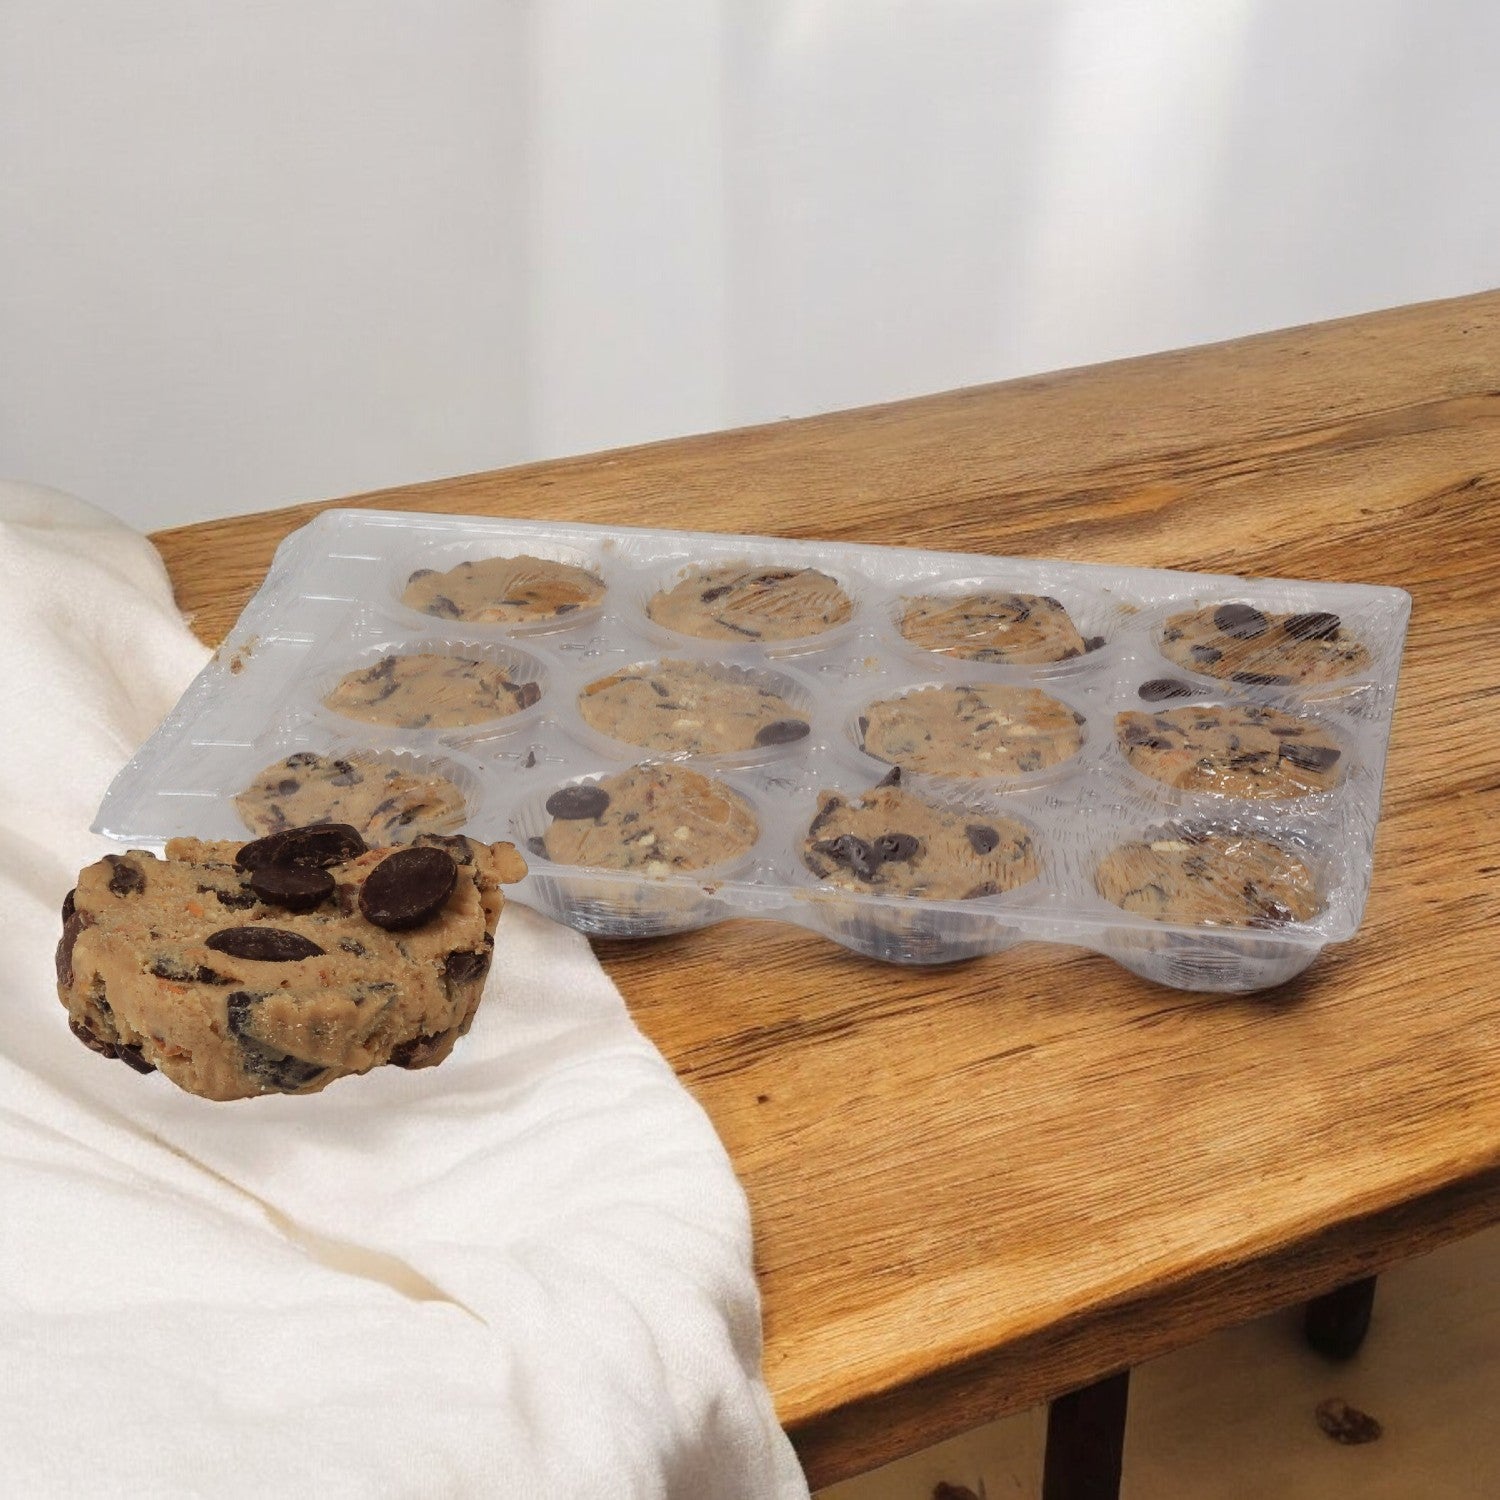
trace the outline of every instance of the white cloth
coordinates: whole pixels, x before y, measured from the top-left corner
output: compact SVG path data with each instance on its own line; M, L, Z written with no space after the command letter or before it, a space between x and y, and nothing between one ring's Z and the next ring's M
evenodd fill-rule
M469 1036L437 1072L385 1069L313 1096L212 1105L87 1051L69 1034L52 980L59 905L77 869L110 847L86 831L109 780L206 659L176 613L163 567L148 542L87 505L38 488L0 485L0 651L6 782L0 801L0 1015L0 1486L9 1494L423 1496L781 1500L808 1492L759 1374L761 1340L746 1201L709 1121L637 1029L582 938L512 904L503 915L487 996Z

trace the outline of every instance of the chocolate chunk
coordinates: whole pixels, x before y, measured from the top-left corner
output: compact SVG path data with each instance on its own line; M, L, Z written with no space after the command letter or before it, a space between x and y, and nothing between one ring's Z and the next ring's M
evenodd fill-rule
M473 861L473 847L469 839L463 835L423 834L413 840L413 846L429 846L444 849L461 866L470 866Z
M55 952L55 965L58 984L65 988L71 986L73 979L73 952L79 935L86 925L90 925L86 915L75 910L64 921L62 934Z
M875 840L875 849L882 862L895 861L909 861L919 848L921 842L915 837L901 832L882 835Z
M1248 671L1237 671L1231 674L1231 680L1245 685L1262 686L1281 686L1290 685L1294 680L1288 675Z
M1255 638L1266 632L1268 625L1267 617L1254 607L1241 603L1229 603L1216 608L1213 618L1215 627L1225 634L1241 639Z
M523 768L528 769L534 768L537 763L537 757L534 749L529 749L527 754L523 762Z
M113 1058L117 1050L113 1043L105 1042L75 1018L69 1016L69 1030L89 1049L103 1056Z
M233 981L208 967L186 963L167 955L160 955L153 961L150 972L157 977L178 983L195 983L211 985L229 984Z
M507 688L511 691L516 700L518 710L527 708L540 700L541 690L539 683L532 681L517 683L506 682Z
M386 930L400 931L421 925L437 915L454 889L458 874L458 865L445 851L427 846L399 850L382 861L367 878L360 892L359 903L362 914L371 923Z
M860 879L869 880L876 874L882 861L879 853L872 845L852 834L843 834L834 839L820 841L813 846L814 851L822 854L848 869Z
M252 891L264 903L298 913L313 910L333 893L335 882L327 870L294 866L268 865L252 871L249 882Z
M1107 643L1106 638L1101 635L1096 635L1090 637L1085 640L1085 651L1091 653L1102 649Z
M1279 748L1280 758L1304 770L1315 772L1327 771L1340 759L1341 751L1337 747L1312 743L1290 742L1283 740Z
M285 778L276 784L273 790L276 795L283 796L290 796L298 790L301 783L294 778Z
M711 602L731 592L732 584L723 584L708 588L700 593L700 601L706 603Z
M1223 654L1219 649L1204 645L1194 645L1189 648L1189 653L1193 660L1204 665L1211 665L1219 661Z
M64 899L61 912L62 919L65 923L74 913L76 909L76 887L67 893Z
M809 724L804 720L793 718L773 721L762 726L755 735L755 745L760 746L768 746L794 742L807 736L811 730Z
M256 905L258 900L253 891L241 888L231 891L222 890L212 887L199 887L206 892L211 890L221 905L234 909L248 909Z
M103 857L112 868L108 886L111 893L121 897L144 892L146 885L145 873L136 862L123 856L110 854Z
M597 818L606 810L610 802L610 794L597 784L589 783L578 783L557 789L547 800L544 808L553 818L565 820L577 820Z
M830 795L809 826L807 834L812 835L828 823L844 804L841 798L836 795Z
M965 829L966 836L975 853L981 856L987 855L997 847L1000 841L999 832L991 826L978 824L968 824Z
M899 765L894 765L877 784L876 788L899 785L901 781L901 769Z
M309 939L295 932L267 926L249 926L222 929L210 935L205 941L207 947L230 956L260 962L293 962L324 955L325 950Z
M526 840L526 845L529 852L541 858L549 858L544 838L539 835L531 835Z
M369 950L357 939L345 936L339 939L339 948L355 957L367 956Z
M1178 679L1166 678L1150 679L1138 687L1138 696L1144 701L1157 701L1194 696L1195 691L1191 685Z
M453 987L468 984L484 978L488 971L491 960L491 951L467 951L461 950L450 953L445 962L443 975L445 984L451 994Z
M414 570L408 577L408 585L412 584L424 577L431 576L435 573L434 569L424 567Z
M250 871L274 865L321 869L356 858L367 851L367 846L357 830L350 825L338 823L318 823L288 829L245 844L235 858L235 868Z
M1341 626L1341 618L1332 612L1319 611L1289 616L1282 624L1286 634L1296 640L1330 639L1336 636Z
M392 1065L409 1069L424 1065L437 1044L441 1042L446 1033L440 1033L435 1035L420 1035L398 1044L391 1049L389 1061Z
M285 759L284 764L288 769L299 769L317 764L321 758L317 753L308 751L294 753Z
M262 1055L251 1064L249 1051L242 1042L247 1062L247 1070L264 1080L277 1090L290 1092L301 1088L314 1081L326 1071L326 1066L288 1055L273 1055L269 1049L262 1050Z
M146 1059L140 1046L118 1043L114 1045L114 1056L142 1075L156 1071L155 1065Z
M456 619L460 617L461 611L458 605L449 597L442 595L436 595L425 608L425 612L438 617Z

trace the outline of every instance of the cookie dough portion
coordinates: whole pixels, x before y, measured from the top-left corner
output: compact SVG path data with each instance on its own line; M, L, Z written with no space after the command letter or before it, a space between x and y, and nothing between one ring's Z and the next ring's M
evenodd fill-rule
M651 666L614 673L589 684L579 693L578 706L583 719L595 730L632 745L659 751L705 754L726 753L795 742L807 736L810 726L784 697L750 680L731 676L705 663L666 659Z
M852 601L835 579L817 570L730 565L695 569L671 589L656 593L646 607L651 620L691 636L735 640L788 640L820 634L852 618Z
M1253 685L1286 686L1332 682L1365 670L1371 662L1369 651L1343 624L1338 614L1323 611L1283 614L1263 612L1245 603L1228 603L1173 615L1164 623L1160 641L1161 654L1185 668L1217 678Z
M978 778L1040 771L1072 756L1081 748L1083 717L1054 697L1037 689L1003 685L927 687L871 704L861 721L864 748L875 757L912 771L944 776Z
M1311 720L1260 705L1188 706L1156 713L1124 712L1115 717L1118 742L1132 766L1148 777L1187 792L1211 792L1242 799L1295 798L1329 790L1338 784L1343 772L1341 748L1331 734Z
M501 905L500 883L521 878L526 868L510 845L487 846L465 839L423 839L423 850L366 850L348 829L350 858L319 866L242 868L240 842L171 841L164 860L135 850L86 867L64 907L64 930L57 954L58 989L73 1031L89 1047L146 1073L156 1067L181 1088L212 1100L319 1091L334 1079L388 1063L414 1068L439 1063L469 1026L483 989ZM383 905L371 906L366 886L392 857L409 863L400 872L386 871L369 889L385 886ZM392 902L420 920L395 929ZM410 859L427 870L427 888L411 878Z
M942 594L917 596L908 600L900 622L901 635L923 649L969 660L1023 664L1055 663L1081 656L1094 646L1082 637L1064 606L1056 598L998 591L981 591L963 595Z
M1035 880L1040 870L1031 832L1015 820L945 809L920 798L889 781L853 798L839 791L825 791L800 847L804 863L820 879L855 891L943 900L978 898L1011 890Z
M748 852L759 836L758 820L745 798L723 784L680 764L653 764L633 767L595 783L565 786L547 802L551 820L542 838L540 852L558 863L637 872L648 877L710 867Z
M435 772L417 773L372 755L327 756L303 750L267 767L233 800L246 827L256 834L276 833L293 826L326 821L353 825L366 840L378 844L407 842L420 834L443 833L459 828L467 819L467 801L457 786Z
M527 624L557 619L600 604L606 590L603 579L583 567L524 555L463 562L445 572L422 568L411 573L401 602L414 610L440 618L478 623Z
M1175 831L1153 839L1122 844L1101 860L1095 879L1103 898L1127 911L1159 920L1183 923L1270 928L1315 917L1322 905L1313 875L1300 858L1266 839L1224 832L1202 833Z
M478 724L512 715L538 701L541 691L535 682L514 681L502 667L484 659L428 653L388 655L372 666L347 673L323 700L324 706L347 717L376 724L411 729L448 728Z

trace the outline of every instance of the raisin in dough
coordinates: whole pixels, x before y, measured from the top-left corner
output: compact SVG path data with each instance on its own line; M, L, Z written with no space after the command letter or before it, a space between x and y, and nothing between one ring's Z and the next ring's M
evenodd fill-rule
M578 708L592 729L629 744L658 751L717 754L794 742L808 735L809 725L783 697L753 681L732 676L705 663L666 660L649 667L618 672L590 683L579 693Z
M909 770L941 776L977 778L1034 772L1076 755L1082 744L1082 716L1054 697L1037 689L1000 685L926 687L869 705L862 723L864 748L877 758Z
M1371 662L1367 648L1344 627L1339 615L1324 611L1284 614L1263 612L1245 603L1228 603L1173 615L1164 623L1160 641L1161 654L1182 667L1220 679L1255 685L1296 685L1328 683L1363 671Z
M1210 792L1243 799L1289 799L1326 791L1338 784L1343 770L1341 748L1329 732L1311 720L1260 705L1190 706L1155 713L1125 712L1116 716L1117 740L1134 769L1153 779L1188 792Z
M1099 865L1095 882L1101 895L1121 909L1161 921L1263 928L1312 919L1321 906L1314 877L1300 858L1267 840L1242 834L1169 832L1161 837L1123 844L1109 853Z
M925 650L970 660L1024 664L1056 663L1083 655L1089 648L1065 608L1056 598L996 591L982 591L961 595L923 595L908 600L900 622L902 636Z
M539 852L558 863L637 872L650 877L710 867L746 854L759 836L758 820L749 804L734 790L685 766L668 763L636 766L595 783L581 783L562 788L548 800L549 821Z
M556 620L599 604L605 592L604 580L584 567L523 555L462 562L446 572L420 568L411 574L401 600L408 608L440 618L477 623L526 624Z
M73 1031L86 1045L146 1073L156 1068L187 1091L215 1100L318 1091L335 1079L388 1063L412 1068L439 1063L469 1026L482 992L502 900L499 883L519 879L526 869L511 846L429 836L418 842L456 865L451 891L427 920L403 930L387 930L364 916L361 889L388 858L416 851L373 849L325 867L332 891L306 911L266 901L254 888L260 873L235 866L244 844L180 839L168 843L165 860L137 851L111 856L83 870L64 907L64 932L57 954L58 988Z
M376 724L411 729L462 727L507 717L536 702L541 694L537 683L514 681L499 665L482 659L429 653L387 656L371 667L349 672L323 700L326 707L344 716Z
M339 758L302 750L266 768L234 800L242 821L255 834L270 834L298 825L324 821L352 824L369 843L382 844L406 842L423 833L445 833L459 828L467 818L466 796L452 782L433 771L414 772L394 762L359 753Z
M676 585L653 596L646 607L651 620L682 633L702 638L782 641L821 634L852 618L852 601L835 579L817 570L733 565L694 569Z
M1031 832L1013 819L939 807L888 781L854 798L833 790L820 793L818 810L801 844L802 860L819 879L856 891L940 900L971 899L1009 891L1034 880L1040 871Z

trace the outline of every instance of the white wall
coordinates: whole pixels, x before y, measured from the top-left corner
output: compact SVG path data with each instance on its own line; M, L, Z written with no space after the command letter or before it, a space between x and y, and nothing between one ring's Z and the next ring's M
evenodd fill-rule
M1500 6L1487 0L541 0L0 0L0 473L74 489L148 526L973 383L1500 284Z

